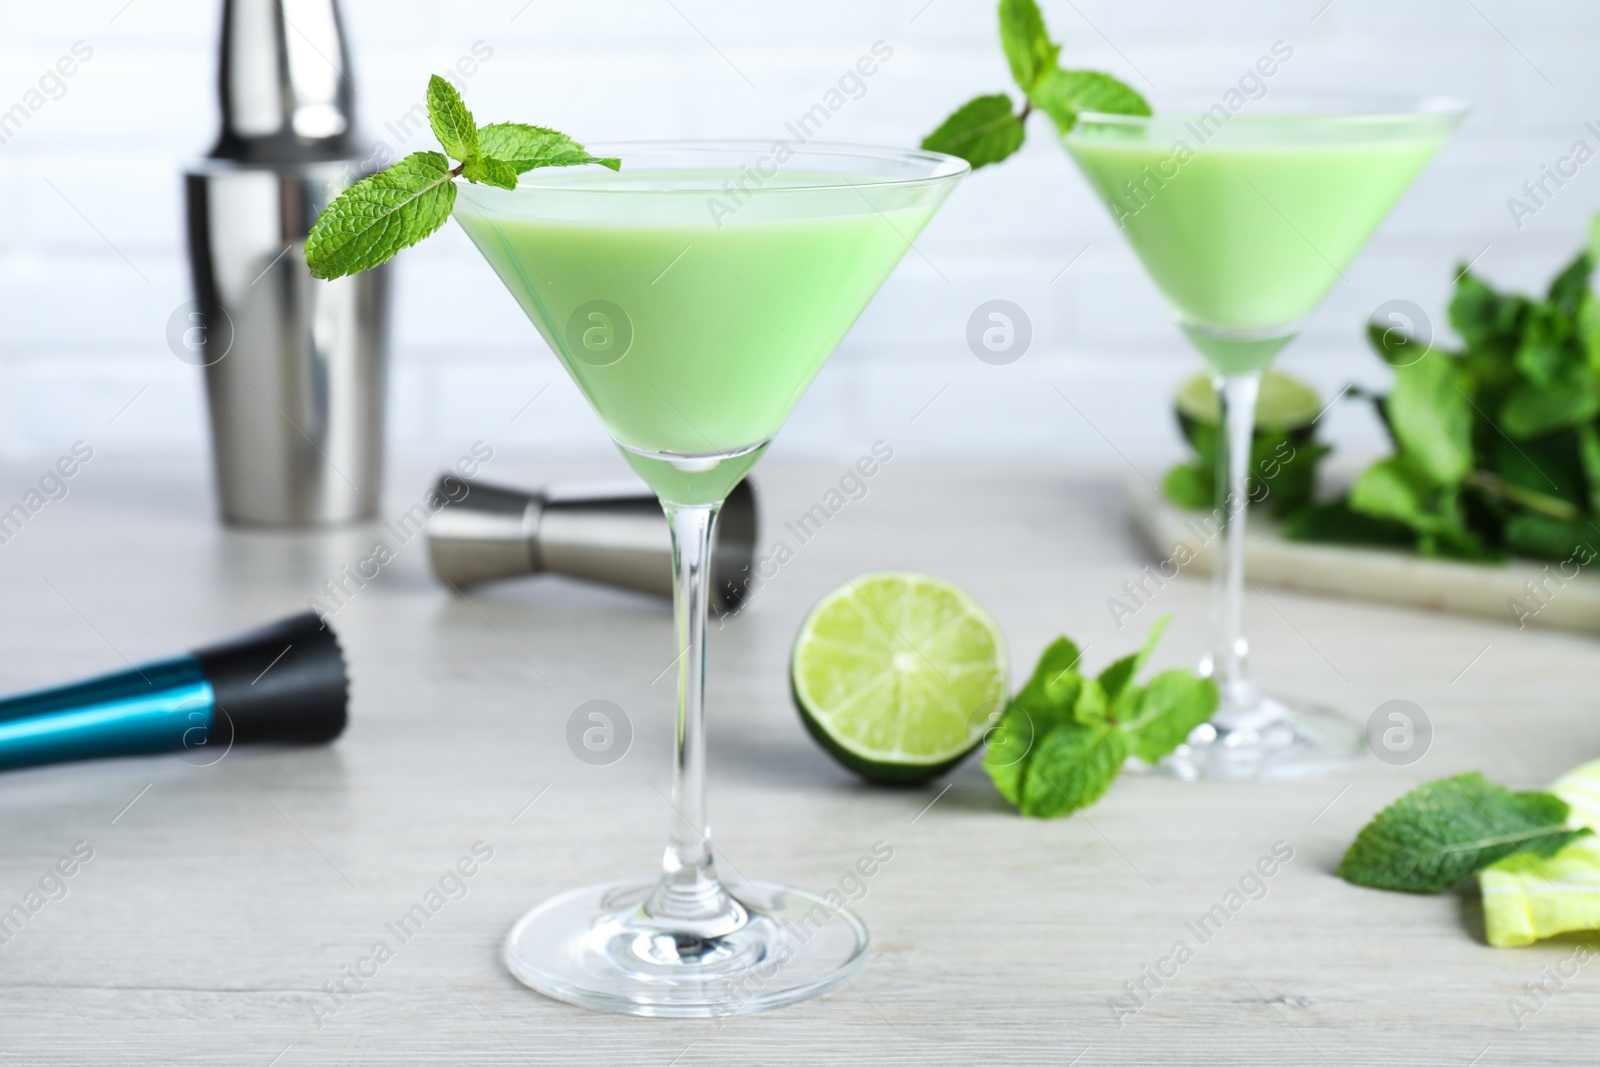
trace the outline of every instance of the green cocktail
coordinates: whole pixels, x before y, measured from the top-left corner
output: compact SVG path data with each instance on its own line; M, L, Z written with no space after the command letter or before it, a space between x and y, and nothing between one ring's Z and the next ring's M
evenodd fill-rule
M1214 649L1202 667L1219 682L1219 713L1162 765L1182 777L1250 778L1289 777L1325 771L1356 757L1365 738L1358 725L1333 712L1263 696L1245 676L1246 643L1242 634L1244 521L1250 440L1261 374L1331 289L1378 225L1457 125L1465 110L1454 102L1403 103L1329 99L1285 100L1280 96L1249 104L1237 115L1220 106L1155 111L1157 116L1084 115L1064 140L1066 148L1113 215L1190 339L1210 363L1223 406L1220 487L1222 540L1213 569L1217 584Z
M712 534L720 502L763 452L821 366L968 166L960 160L934 153L762 141L595 146L593 152L622 158L621 174L597 168L533 171L513 190L459 182L454 214L587 396L628 462L657 491L672 528L679 680L671 834L658 878L583 888L550 899L521 918L506 941L506 961L517 978L550 996L602 1010L666 1016L718 1016L769 1009L817 995L850 977L865 961L867 930L852 913L823 897L783 886L718 878L706 826L704 712L706 615Z
M1406 131L1375 136L1361 129L1309 129L1290 137L1278 124L1252 124L1221 131L1186 160L1147 125L1134 131L1093 126L1065 142L1073 158L1115 215L1155 283L1184 322L1219 330L1256 332L1300 322L1318 306L1352 259L1444 141L1444 132L1419 136Z
M878 187L869 174L782 172L742 205L710 210L705 189L718 189L729 173L629 168L618 175L587 168L541 175L539 194L463 184L454 214L565 365L632 466L665 499L682 504L720 500L756 461L824 362L931 216L942 196L925 187Z

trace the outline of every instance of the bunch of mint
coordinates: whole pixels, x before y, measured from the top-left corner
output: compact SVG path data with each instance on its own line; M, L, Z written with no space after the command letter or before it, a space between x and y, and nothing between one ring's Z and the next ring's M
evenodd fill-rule
M1390 541L1413 545L1423 555L1479 560L1501 559L1507 553L1562 560L1583 552L1591 559L1600 543L1600 305L1590 287L1600 235L1598 228L1588 247L1557 275L1542 299L1498 291L1464 267L1459 271L1448 317L1464 344L1459 350L1443 349L1379 321L1368 326L1372 348L1394 368L1394 386L1387 396L1372 397L1394 443L1394 454L1367 469L1342 500L1297 515L1286 527L1286 537L1319 541Z
M1150 106L1139 93L1110 75L1092 71L1059 69L1060 46L1050 41L1036 0L1001 0L999 7L1000 38L1014 81L1024 94L1023 106L1016 112L1011 97L1004 93L976 97L961 107L921 143L923 149L962 157L975 169L1005 159L1020 148L1025 138L1025 121L1036 107L1051 117L1061 135L1071 131L1080 112L1150 115Z
M1046 648L1028 682L1009 702L990 737L983 765L1000 793L1024 815L1045 818L1058 817L1093 804L1108 790L1130 755L1153 764L1172 751L1215 712L1219 698L1214 682L1179 668L1157 674L1144 686L1135 681L1169 619L1159 619L1140 652L1117 660L1093 678L1079 672L1079 648L1063 636Z
M459 175L473 182L515 189L519 174L539 167L599 164L618 171L621 162L614 158L595 158L568 136L547 128L517 123L499 123L478 127L453 85L435 74L428 85L427 104L431 127L444 152L419 151L345 189L321 214L306 239L305 256L313 277L331 279L371 269L437 231L449 217L457 194L453 178Z
M1475 771L1424 784L1398 799L1363 828L1342 859L1337 874L1352 883L1382 889L1419 893L1438 893L1516 852L1547 860L1573 840L1592 834L1588 828L1568 829L1569 806L1557 796L1541 792L1513 793L1492 783Z

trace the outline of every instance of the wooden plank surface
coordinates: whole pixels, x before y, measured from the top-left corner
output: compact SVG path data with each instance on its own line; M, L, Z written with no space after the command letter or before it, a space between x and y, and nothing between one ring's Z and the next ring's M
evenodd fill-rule
M335 616L355 680L352 727L335 746L312 750L235 750L210 767L173 757L105 761L0 774L0 905L18 900L80 840L94 856L0 953L0 1061L33 1064L824 1064L1591 1064L1600 969L1585 967L1518 1028L1507 1005L1572 946L1489 949L1473 895L1414 897L1356 889L1330 875L1346 843L1374 811L1414 783L1474 767L1509 785L1534 788L1600 751L1600 648L1590 638L1271 589L1248 605L1257 676L1269 686L1367 715L1389 698L1415 701L1434 723L1432 751L1407 768L1367 760L1341 776L1272 785L1192 784L1129 774L1087 815L1043 823L1009 813L975 764L929 789L879 790L856 784L807 739L789 703L784 666L804 610L841 579L879 566L925 569L962 582L1005 626L1018 673L1061 631L1086 644L1094 668L1134 647L1158 613L1176 615L1155 666L1192 663L1205 646L1207 583L1186 577L1167 583L1119 630L1105 604L1149 561L1126 526L1120 472L894 460L805 545L782 530L844 474L844 462L761 468L765 546L786 537L795 553L740 617L714 634L710 680L713 823L726 868L823 890L879 840L895 851L856 906L875 937L870 965L849 987L801 1007L727 1021L657 1021L599 1015L546 1000L513 982L499 961L500 939L524 909L565 887L649 873L665 834L672 638L665 603L544 578L481 589L465 602L432 583L415 543ZM5 589L0 687L9 691L123 667L301 608L320 582L369 550L372 530L318 537L222 532L212 521L203 467L120 464L101 458L0 550ZM461 898L446 905L330 1018L325 991L477 841L494 849ZM580 763L562 739L571 709L597 697L623 706L636 731L629 755L609 767ZM1280 841L1294 856L1204 944L1188 928ZM1109 1006L1184 939L1193 952L1132 1015ZM529 467L499 459L484 477L535 484L553 476L614 475L612 465ZM413 469L393 479L391 514L421 497L433 471ZM0 498L18 498L33 474L0 471Z

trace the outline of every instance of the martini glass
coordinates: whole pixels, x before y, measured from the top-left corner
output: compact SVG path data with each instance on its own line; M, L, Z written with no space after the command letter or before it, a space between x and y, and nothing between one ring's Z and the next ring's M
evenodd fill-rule
M1276 354L1293 339L1385 216L1458 124L1466 109L1455 101L1275 95L1230 109L1222 96L1145 117L1085 114L1064 139L1065 147L1113 215L1190 340L1209 364L1221 405L1218 525L1221 537L1215 574L1212 649L1200 668L1219 684L1219 711L1160 765L1162 770L1183 778L1290 778L1326 772L1358 757L1365 740L1363 726L1331 709L1262 694L1247 676L1243 629L1244 543L1251 437L1261 376Z
M716 516L724 498L759 458L819 369L968 167L956 158L926 152L778 142L686 142L592 145L592 151L624 160L620 174L595 167L537 170L512 190L460 182L454 215L586 395L625 459L660 497L672 531L678 668L673 817L659 877L571 890L528 911L507 937L505 959L516 978L551 997L601 1010L656 1016L718 1016L771 1009L818 995L854 974L865 962L868 932L841 901L776 884L719 879L706 820L704 702L709 560Z

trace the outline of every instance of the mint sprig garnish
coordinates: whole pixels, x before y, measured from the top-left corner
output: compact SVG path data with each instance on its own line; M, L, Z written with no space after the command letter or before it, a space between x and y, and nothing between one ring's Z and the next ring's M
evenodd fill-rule
M1050 40L1036 0L1001 0L999 7L1000 38L1014 82L1024 95L1022 108L1014 112L1012 98L1004 93L979 96L963 105L922 142L921 148L963 157L975 169L1005 159L1021 147L1025 139L1025 123L1035 108L1049 115L1061 135L1071 131L1080 112L1151 115L1150 106L1138 92L1107 73L1082 70L1062 70L1057 63L1061 47Z
M1440 892L1517 851L1542 859L1552 857L1570 842L1593 831L1568 828L1568 804L1556 796L1541 792L1514 793L1488 781L1480 772L1469 772L1422 785L1393 802L1362 829L1344 856L1337 873L1350 882L1376 888L1417 893Z
M444 77L431 76L426 97L431 128L445 153L421 150L350 186L321 213L306 238L305 256L313 278L331 279L371 269L437 231L447 220L456 200L455 176L512 190L519 174L540 167L598 164L618 171L620 159L595 157L563 133L535 126L505 122L479 127L456 90Z
M1110 788L1130 754L1152 764L1172 751L1215 712L1219 697L1214 683L1182 668L1161 673L1142 686L1135 681L1169 620L1159 619L1140 652L1117 660L1093 678L1079 671L1080 650L1063 636L1046 648L1028 682L1009 703L992 733L983 764L1000 793L1024 815L1045 818L1061 816L1093 804Z

